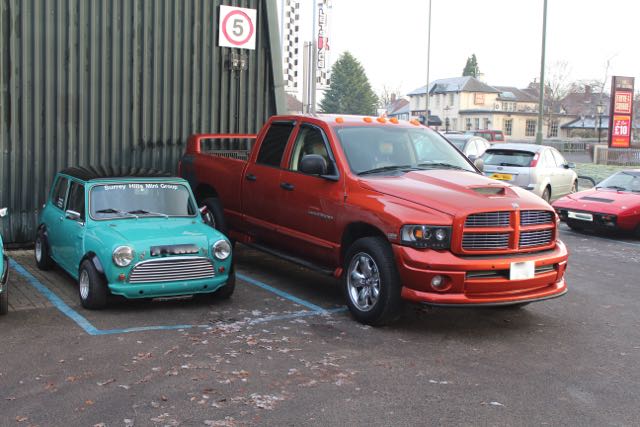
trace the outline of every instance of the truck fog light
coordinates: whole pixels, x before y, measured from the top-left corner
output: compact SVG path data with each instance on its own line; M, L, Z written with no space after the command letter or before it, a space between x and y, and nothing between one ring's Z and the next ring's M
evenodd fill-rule
M434 289L438 290L442 290L446 285L446 281L444 277L439 275L435 275L431 280L431 285Z

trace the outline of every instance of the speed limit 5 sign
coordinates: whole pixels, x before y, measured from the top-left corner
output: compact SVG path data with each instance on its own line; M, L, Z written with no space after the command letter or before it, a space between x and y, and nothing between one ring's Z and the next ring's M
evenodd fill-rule
M256 9L243 8L221 5L219 16L219 46L248 49L255 49L256 29Z

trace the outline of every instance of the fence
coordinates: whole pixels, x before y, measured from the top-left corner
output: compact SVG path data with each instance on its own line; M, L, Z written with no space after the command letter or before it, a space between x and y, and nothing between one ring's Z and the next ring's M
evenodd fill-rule
M627 166L640 166L640 149L631 148L627 149L623 148L610 148L606 146L594 146L594 163L599 164Z

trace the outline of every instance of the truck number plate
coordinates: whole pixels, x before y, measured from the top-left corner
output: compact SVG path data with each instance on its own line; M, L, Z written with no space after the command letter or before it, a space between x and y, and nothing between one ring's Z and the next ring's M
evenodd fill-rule
M569 211L568 213L568 217L574 219L576 219L586 221L593 221L593 215L589 213L586 213Z
M525 261L521 262L512 262L510 265L510 280L519 280L530 279L535 276L535 261Z

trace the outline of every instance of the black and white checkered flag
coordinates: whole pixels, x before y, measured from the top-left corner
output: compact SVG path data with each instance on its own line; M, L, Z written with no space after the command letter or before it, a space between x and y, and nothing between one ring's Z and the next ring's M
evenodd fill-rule
M284 43L283 50L285 90L293 92L297 91L298 85L298 56L299 50L298 46L299 42L299 22L300 16L299 9L300 5L298 0L286 0L283 19L284 23Z

